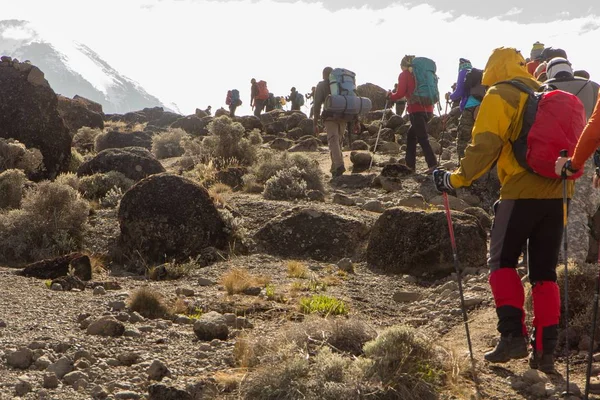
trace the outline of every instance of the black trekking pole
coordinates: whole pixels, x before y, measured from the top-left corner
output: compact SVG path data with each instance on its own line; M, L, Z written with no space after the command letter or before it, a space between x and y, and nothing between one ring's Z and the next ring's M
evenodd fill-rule
M595 290L593 308L592 327L590 333L591 342L588 355L586 375L586 379L584 397L585 400L588 400L589 396L591 375L592 371L593 358L594 344L594 340L596 332L597 317L598 311L598 304L600 292L600 238L597 239L599 243L597 260L598 266L598 277L595 284ZM600 167L596 167L595 174L596 172L596 176L600 178Z
M457 280L460 298L461 307L465 328L468 347L469 350L473 377L476 387L477 398L480 398L479 384L477 376L476 367L472 346L468 321L468 317L465 304L464 295L458 257L457 252L457 248L451 215L451 210L449 204L448 194L443 191L443 198L449 233L453 255L453 259Z
M373 153L373 155L371 158L368 170L370 171L372 167L373 162L375 155L375 153L377 150L379 140L381 131L382 129L388 104L388 100L387 98L384 107L383 113L380 125L377 136Z
M438 113L440 114L440 118L442 118L442 131L441 131L439 140L440 146L440 153L438 156L438 165L442 164L441 163L441 159L442 155L444 149L442 144L443 136L446 130L447 124L447 115L448 103L446 100L445 113L443 117L441 114L441 105L439 101L438 100L437 106L438 104Z
M564 286L565 322L565 330L566 380L566 390L562 394L562 396L566 396L571 395L570 390L570 373L569 358L570 354L569 349L569 325L568 320L569 316L568 299L568 236L567 232L568 212L567 183L567 178L566 171L564 168L561 174L562 182L563 223L563 247L564 269ZM560 155L562 157L568 157L568 150L561 150Z

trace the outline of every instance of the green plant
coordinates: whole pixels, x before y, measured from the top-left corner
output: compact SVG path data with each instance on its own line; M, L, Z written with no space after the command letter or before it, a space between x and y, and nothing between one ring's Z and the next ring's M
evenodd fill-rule
M115 186L108 191L106 195L100 200L100 204L105 207L110 208L114 208L118 206L124 194L121 188Z
M244 127L238 122L234 122L227 116L221 116L214 119L208 126L209 136L205 137L202 143L202 153L212 159L235 159L242 165L251 165L256 161L258 154L258 146L262 141L259 134L255 132L251 133L248 139L244 137L245 131Z
M260 157L256 164L252 167L250 173L254 178L256 183L260 184L264 184L271 178L281 171L295 167L301 172L300 178L306 182L306 189L324 191L323 174L318 163L301 154L288 155L288 153L279 153L268 151L260 152Z
M264 199L279 200L292 200L306 197L307 183L302 177L304 171L300 170L296 166L279 171L266 182L263 193Z
M63 184L45 181L38 184L34 187L25 191L21 204L21 209L16 209L0 215L0 261L10 263L36 260L66 253L80 248L89 212L89 206L72 187Z
M38 149L29 149L23 144L16 140L0 138L0 172L10 169L18 169L22 170L28 175L43 168L42 162L44 158Z
M84 161L84 159L83 155L79 153L77 149L73 148L71 150L71 156L69 166L69 172L74 173L76 173L81 165Z
M0 173L0 209L19 209L23 195L23 189L25 184L28 180L24 172L17 169L10 169Z
M181 143L184 138L188 136L186 132L179 128L169 128L168 130L154 135L152 139L152 152L157 159L162 159L174 157L178 157L184 154L184 149Z
M113 171L105 173L98 173L88 176L81 177L79 180L79 190L85 198L92 199L101 199L105 197L112 188L119 188L123 192L127 191L135 182L119 172Z
M190 258L187 262L179 263L174 261L157 266L155 266L148 268L148 275L149 279L157 281L162 280L176 280L190 275L195 269L199 268L198 259L194 259Z
M275 298L275 286L271 284L267 284L265 288L265 292L267 299L272 300L276 299Z
M129 310L137 312L143 316L152 319L164 317L169 314L168 309L164 303L162 295L149 287L145 286L134 291L131 296L129 302Z
M301 299L299 304L300 312L307 314L318 313L322 315L347 315L348 311L344 302L333 297L322 295L314 295L309 298L305 298Z
M91 152L94 150L94 145L96 137L102 133L102 130L97 128L83 127L77 131L73 137L72 146L78 151L83 154Z
M63 173L57 176L55 180L56 183L63 184L72 187L73 189L78 191L79 189L80 184L79 183L79 179L76 174L72 173L73 172L69 172L67 173Z

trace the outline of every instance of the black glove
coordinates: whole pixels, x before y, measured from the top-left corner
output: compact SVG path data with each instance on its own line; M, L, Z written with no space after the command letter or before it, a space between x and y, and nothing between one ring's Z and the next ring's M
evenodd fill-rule
M448 172L443 169L435 169L433 172L433 180L437 190L440 192L450 192L454 190L454 187L451 185L450 180L451 173Z

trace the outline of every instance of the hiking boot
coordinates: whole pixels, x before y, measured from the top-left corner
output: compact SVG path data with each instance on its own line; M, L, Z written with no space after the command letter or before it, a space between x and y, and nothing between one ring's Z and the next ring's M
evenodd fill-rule
M554 358L553 354L540 353L533 351L530 356L529 361L529 365L531 369L535 369L548 374L553 374L557 373L557 372L554 366Z
M526 358L529 354L527 346L527 339L524 337L519 337L507 336L501 338L495 349L490 352L485 353L484 358L486 360L493 363L504 363L509 361L512 359L519 359Z
M344 166L341 166L339 167L333 171L332 172L332 177L334 178L343 175L343 174L346 170Z

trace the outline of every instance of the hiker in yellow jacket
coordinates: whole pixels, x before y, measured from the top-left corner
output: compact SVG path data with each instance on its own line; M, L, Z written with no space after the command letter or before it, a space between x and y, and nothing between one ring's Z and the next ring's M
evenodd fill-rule
M534 315L530 366L545 372L555 371L553 353L557 343L560 312L560 294L556 279L556 269L563 230L562 219L562 180L550 179L529 172L519 165L514 155L511 142L518 137L522 127L524 108L529 95L508 84L498 84L507 80L517 80L535 90L541 86L527 71L524 57L515 48L500 48L495 50L489 59L483 75L482 84L490 87L481 105L473 130L472 141L467 147L458 169L452 173L441 170L434 171L434 181L439 191L448 191L469 185L488 171L497 159L498 176L501 184L500 199L495 206L495 219L491 234L489 266L491 271L489 281L495 301L501 339L494 350L485 354L485 359L490 362L504 363L512 359L524 358L528 355L524 305L524 289L516 269L523 245L529 240L529 280L532 285L533 309ZM569 198L573 192L573 183L569 180L568 187Z

